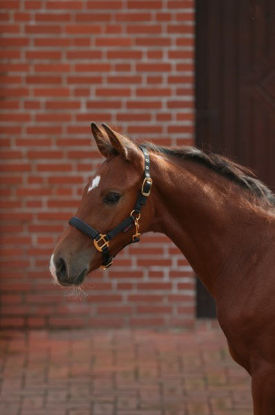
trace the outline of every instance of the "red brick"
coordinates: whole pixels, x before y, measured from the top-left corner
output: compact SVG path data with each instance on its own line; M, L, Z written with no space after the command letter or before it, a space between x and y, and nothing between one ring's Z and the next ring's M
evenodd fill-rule
M153 37L142 37L138 38L138 36L135 40L135 44L138 46L147 47L166 47L171 45L171 38L167 37L157 37L159 38Z
M109 101L96 100L94 101L87 101L86 104L87 108L90 109L116 109L121 107L121 101L113 101L115 100Z
M112 19L112 15L109 11L101 13L102 12L97 12L98 8L95 12L89 12L85 11L85 13L79 13L75 14L75 21L78 22L89 22L94 21L99 22L106 22L111 20Z
M168 51L168 55L169 59L192 59L194 56L194 52L191 50L187 50L179 51L181 50L177 50L175 51Z
M110 315L119 314L126 315L131 313L132 311L132 307L130 306L98 306L97 309L97 311L99 315L104 314L112 314Z
M62 82L62 77L60 76L49 76L45 77L45 75L32 75L28 76L27 75L26 80L27 84L61 84Z
M20 7L20 0L1 0L0 3L0 8L1 10L8 9L19 9Z
M68 185L77 184L82 184L83 182L83 180L81 176L58 176L54 177L50 177L49 180L48 180L50 184L63 184L61 185L70 184ZM54 214L53 215L54 217Z
M114 65L114 69L119 72L129 72L131 69L131 65L128 63L119 63Z
M31 15L30 13L20 12L15 12L14 15L14 21L23 22L27 22L31 20Z
M5 22L9 21L10 14L8 13L1 12L0 15L0 20Z
M164 325L164 317L154 318L147 318L138 317L134 318L131 318L130 321L130 326L135 327L163 327Z
M52 61L53 59L60 60L61 58L61 51L26 51L26 58L28 59L32 59L43 60L43 59L47 60L51 59ZM29 78L35 78L35 76L29 76Z
M26 25L25 28L25 32L28 34L52 34L59 34L61 33L61 29L60 25L51 25L33 24L31 25Z
M121 122L120 121L124 122L126 121L130 122L137 121L135 122L142 121L151 121L151 114L145 113L134 114L128 113L121 113L117 115L117 121Z
M140 305L142 306L137 306L137 312L143 314L162 314L171 313L172 309L172 307L168 305L159 306L151 305Z
M21 113L23 114L18 113L14 114L15 113L8 113L4 114L0 114L0 122L25 122L30 121L30 114Z
M162 105L161 101L151 101L145 100L147 101L128 101L127 104L127 108L132 109L160 109Z
M72 14L70 13L59 13L57 14L53 12L54 13L36 13L35 16L35 20L38 22L59 22L57 23L63 22L67 22L71 21L72 17Z
M178 10L182 8L183 9L188 8L193 8L194 4L193 5L193 0L168 0L168 5L167 3L168 8L174 9L173 8Z
M0 108L5 110L12 109L12 110L19 109L19 102L17 101L3 101L5 102L0 102Z
M56 1L48 0L47 0L46 7L48 9L58 10L59 9L65 9L70 11L73 10L77 10L82 9L83 5L82 1L81 0L77 0L69 1L71 0L63 1L65 0L60 1L54 0Z
M40 0L26 0L25 3L25 8L28 9L32 10L35 9L39 9L43 6L42 5Z
M24 327L24 322L25 322L24 318L12 317L6 317L5 315L5 318L1 318L0 321L0 327L3 328L20 328Z
M23 38L17 37L19 38L14 38L8 37L10 38L1 38L0 41L0 47L25 47L29 45L30 41L30 39L21 37Z
M102 83L102 77L97 75L93 76L82 76L78 75L80 76L69 76L67 79L67 83L70 84L86 84L84 85L91 84L95 84L97 85Z
M167 31L169 32L167 33L178 34L193 34L194 32L194 26L190 25L179 24L175 24L173 25L168 25Z
M156 34L161 33L161 25L155 25L151 24L147 25L135 24L136 25L131 25L127 26L127 33L132 34Z
M172 90L168 88L162 88L158 87L152 88L153 87L148 88L148 87L146 88L137 88L137 96L146 97L162 96L165 97L169 96L172 94Z
M87 60L88 59L101 59L102 57L102 52L97 50L72 50L66 52L66 56L69 60L71 59L75 59L79 60L83 59Z
M76 120L79 122L85 122L90 123L91 121L92 120L100 122L100 121L109 122L111 121L111 115L106 113L91 113L91 112L87 114L80 114L76 115ZM95 153L93 153L92 157L96 156L95 155Z
M171 64L169 63L141 63L136 65L137 71L146 72L169 72L171 69Z
M120 22L135 22L142 21L140 22L151 21L152 19L152 14L147 12L133 12L133 11L129 13L125 12L121 13L117 13L115 16L115 19Z
M47 159L45 158L54 159L61 159L63 156L63 152L60 150L45 150L41 151L35 150L31 150L33 151L28 151L27 155L29 159Z
M59 110L70 109L75 110L80 108L80 102L78 101L49 101L45 103L45 107L46 109L55 110Z
M87 25L79 24L73 24L65 26L65 29L66 33L71 34L77 35L86 34L100 34L102 30L102 29L100 25L95 25L91 24Z
M7 50L3 49L5 50L0 50L0 59L19 59L21 55L21 52L18 50Z
M186 126L182 125L184 126L168 126L168 133L172 134L189 133L193 133L194 131L194 127L192 126Z
M57 63L59 64L39 64L35 65L35 71L39 73L40 72L53 72L57 73L62 72L60 73L69 72L71 68L70 64L66 63L67 64L63 64Z
M71 42L71 39L67 38L59 38L53 37L55 38L35 38L34 41L34 46L37 47L65 47L70 46Z
M58 123L67 122L71 121L72 117L71 114L67 113L49 113L45 114L37 114L35 118L35 121L40 122L54 122Z
M131 134L161 134L162 132L162 127L157 125L156 126L142 125L135 125L133 126L129 126L128 129L128 133Z
M66 97L70 95L70 91L69 88L61 87L57 87L59 88L38 88L34 89L34 96L39 97Z
M148 1L140 0L128 0L127 3L128 8L131 9L154 9L152 10L160 9L162 6L162 1L160 0L146 0Z
M172 15L169 11L169 13L165 12L161 12L156 14L156 19L159 21L164 22L168 22L172 19Z
M108 11L116 9L121 9L123 5L122 1L120 0L113 0L109 1L103 0L98 1L94 0L88 0L87 3L88 10L89 9L93 9L97 10L104 9L108 10Z
M149 50L148 52L147 50L147 55L148 59L151 59L162 60L163 56L163 51L161 50Z
M0 80L1 84L20 84L22 81L22 77L20 76L16 76L2 75L4 76L0 76ZM8 101L7 104L8 106Z
M16 163L12 163L7 164L4 164L0 165L0 171L3 172L27 172L31 170L31 166L29 164L23 163L18 164Z
M112 37L108 38L97 38L95 41L97 47L129 47L132 45L132 41L131 38L119 37L117 38Z
M2 150L0 153L0 158L3 159L21 159L22 157L22 151L14 150Z
M0 96L5 97L28 97L30 92L27 88L17 87L19 88L14 88L8 87L10 88L2 88L0 94Z
M161 84L163 83L163 79L162 75L149 75L151 76L147 76L147 83L150 84Z
M66 164L62 163L54 164L50 163L52 164L38 164L36 168L37 168L37 171L43 172L50 171L48 172L72 171L72 167L70 164ZM53 205L52 206L53 208Z
M91 40L89 36L84 38L78 38L74 36L73 38L72 36L72 45L76 47L89 47L91 42Z
M109 71L111 67L110 64L111 63L91 63L85 64L87 63L82 63L80 64L76 64L75 66L75 70L79 72L96 72Z
M44 125L46 126L41 126L27 127L27 133L33 135L40 135L57 134L61 134L61 126L50 126Z
M30 68L29 65L30 64L20 63L7 63L9 64L4 64L0 65L0 70L4 72L28 72Z
M121 59L130 60L128 59L140 60L142 57L142 51L134 50L125 50L121 49L123 50L113 50L107 51L107 58L110 59Z
M48 196L52 194L52 190L51 189L41 188L34 188L32 187L28 188L22 188L24 187L17 189L16 194L18 196L23 196L25 197L29 196L36 197L44 196Z
M137 284L137 288L143 290L170 290L172 287L171 282L140 282L138 283Z
M97 88L96 91L96 95L99 96L109 96L116 97L118 96L122 97L126 97L131 95L131 89L129 88Z
M10 34L16 34L20 32L20 26L17 24L0 24L0 29L1 33Z

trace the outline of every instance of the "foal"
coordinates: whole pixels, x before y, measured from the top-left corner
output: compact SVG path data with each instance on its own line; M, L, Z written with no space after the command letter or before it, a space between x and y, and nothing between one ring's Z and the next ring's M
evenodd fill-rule
M99 267L103 261L102 255L106 249L110 258L114 256L135 237L139 239L139 234L150 231L163 232L178 246L216 301L218 319L227 339L232 357L251 374L254 405L254 415L275 415L275 409L275 235L275 200L268 188L252 176L250 171L222 157L213 154L207 155L196 148L186 147L181 149L165 148L146 144L144 153L135 143L104 125L102 130L92 123L92 131L99 150L106 160L99 167L93 180L85 187L82 200L75 219L63 234L52 255L50 269L61 285L80 284L89 272ZM145 180L144 171L150 171L149 176L153 183ZM144 199L137 210L139 197L144 194ZM93 245L88 236L95 240ZM105 261L108 267L112 262Z

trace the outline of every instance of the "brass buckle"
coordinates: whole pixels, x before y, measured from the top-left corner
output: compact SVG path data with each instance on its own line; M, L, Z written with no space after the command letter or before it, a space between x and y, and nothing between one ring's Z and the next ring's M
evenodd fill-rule
M152 180L150 177L145 177L143 181L142 187L141 190L141 194L146 197L150 195L152 184L153 181ZM149 190L147 192L144 190L144 186L148 183L150 184Z
M135 215L134 217L135 210L133 210L130 215L131 216L134 218L135 230L135 234L132 235L132 242L138 242L140 238L141 234L139 232L139 222L141 215L139 212L136 217Z
M95 248L100 252L102 252L105 247L109 247L109 242L106 238L106 234L100 234L100 238L97 240L95 239L93 240Z

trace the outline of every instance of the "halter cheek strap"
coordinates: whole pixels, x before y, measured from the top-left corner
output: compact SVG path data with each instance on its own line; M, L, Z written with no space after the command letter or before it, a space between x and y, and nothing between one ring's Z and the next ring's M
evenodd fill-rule
M144 146L139 146L143 153L145 162L144 179L135 204L134 208L131 212L130 215L110 231L104 235L78 217L73 217L69 220L69 224L92 239L95 247L98 251L102 253L102 265L105 269L111 266L113 257L111 255L109 249L109 241L122 232L127 232L132 225L135 224L135 232L132 236L132 243L138 242L140 240L139 225L139 221L141 217L141 210L150 194L152 186L152 179L150 176L150 160L149 153Z

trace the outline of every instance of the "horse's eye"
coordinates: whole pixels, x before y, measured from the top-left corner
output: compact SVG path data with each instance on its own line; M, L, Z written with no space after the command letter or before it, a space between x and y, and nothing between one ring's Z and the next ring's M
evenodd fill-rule
M110 205L116 204L119 200L121 196L119 193L115 192L109 192L104 198L104 203Z

